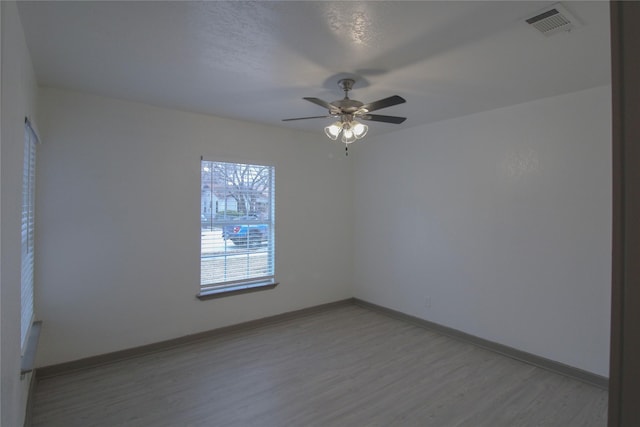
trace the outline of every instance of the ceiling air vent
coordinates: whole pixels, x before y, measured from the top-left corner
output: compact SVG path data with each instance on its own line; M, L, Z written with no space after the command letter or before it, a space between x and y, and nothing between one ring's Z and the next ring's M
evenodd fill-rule
M572 15L560 4L556 4L539 12L536 15L525 20L525 22L546 36L569 31L579 26L578 20Z

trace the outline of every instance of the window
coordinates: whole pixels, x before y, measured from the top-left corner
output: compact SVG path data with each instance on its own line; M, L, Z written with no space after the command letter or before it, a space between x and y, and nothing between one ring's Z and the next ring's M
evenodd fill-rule
M271 288L275 287L274 261L275 243L274 235L275 217L274 202L275 172L273 166L218 162L201 160L201 261L199 298L208 298Z
M24 351L34 315L34 251L35 181L36 151L37 136L28 119L25 119L25 130L22 197L21 232L21 344Z

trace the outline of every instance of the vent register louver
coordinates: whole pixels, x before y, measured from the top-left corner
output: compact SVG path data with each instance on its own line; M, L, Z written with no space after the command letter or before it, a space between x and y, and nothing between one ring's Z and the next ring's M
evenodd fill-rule
M556 4L525 20L525 22L546 36L550 36L562 32L567 32L579 26L578 20L565 8L560 4Z

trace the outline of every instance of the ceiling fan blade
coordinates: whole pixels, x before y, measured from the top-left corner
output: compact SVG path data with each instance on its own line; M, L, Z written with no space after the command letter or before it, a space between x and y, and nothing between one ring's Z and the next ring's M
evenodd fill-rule
M325 108L331 112L332 114L335 113L339 113L340 111L338 108L323 100L317 98L311 97L304 97L303 99Z
M367 120L381 122L397 124L403 123L406 119L406 117L390 116L384 115L367 114L363 115L359 115L358 117L364 120Z
M330 115L326 115L324 116L312 116L308 117L292 118L284 119L281 121L289 121L304 120L308 119L327 118L331 118L335 116Z
M397 95L395 95L390 97L386 98L366 104L359 108L360 111L364 111L369 112L381 109L400 104L407 102L405 99Z

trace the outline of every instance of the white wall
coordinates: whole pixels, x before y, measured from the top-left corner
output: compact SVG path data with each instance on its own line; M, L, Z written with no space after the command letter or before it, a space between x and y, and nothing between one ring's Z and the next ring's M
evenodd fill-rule
M607 377L609 340L611 223L611 131L610 86L580 92L541 100L405 130L377 138L369 136L354 161L355 229L355 296L362 299ZM429 297L430 309L424 302Z
M46 366L169 339L350 297L353 274L351 164L322 134L310 134L66 91L42 88L39 97L40 130L44 143L39 154L38 177L36 270L38 315L44 321L37 365ZM208 159L273 164L276 168L276 278L281 284L273 290L206 301L195 299L199 284L200 195L200 155Z
M545 99L380 136L370 135L348 160L320 134L314 135L54 89L41 89L39 127L45 141L39 152L36 268L38 317L45 321L37 365L44 366L146 344L354 296L601 375L608 375L611 198L610 87L601 87L577 93ZM275 290L203 302L196 300L199 265L199 156L216 159L276 164L277 275L281 285Z
M21 227L22 175L24 148L24 116L35 116L34 110L36 90L35 79L20 20L15 3L2 1L0 5L2 12L2 43L1 138L0 159L1 163L0 210L2 232L0 239L0 332L1 338L0 363L1 381L0 385L1 405L1 414L0 425L5 426L22 426L24 419L28 388L31 376L20 377L20 336Z

